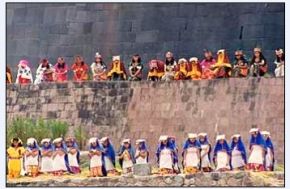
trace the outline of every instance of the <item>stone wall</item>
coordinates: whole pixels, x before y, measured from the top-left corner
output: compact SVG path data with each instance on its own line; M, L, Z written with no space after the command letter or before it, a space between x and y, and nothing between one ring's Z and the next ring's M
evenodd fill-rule
M218 186L225 187L230 186L251 187L285 187L284 177L284 173L279 172L267 173L236 172L222 173L212 172L214 173L199 173L192 175L160 176L156 175L148 176L126 176L91 178L83 178L85 177L77 178L67 178L69 177L54 179L42 179L34 178L32 179L8 181L6 185L9 187L62 187L101 186L119 187L122 186L133 186L137 187L144 186L177 187L185 186L186 187L191 187L198 186L202 187L209 186L209 187L214 186L214 187Z
M16 74L16 66L21 58L27 58L31 63L34 72L40 59L47 56L53 65L58 56L65 56L67 64L71 65L73 56L79 54L84 56L86 62L90 64L94 59L94 55L97 50L102 54L107 65L112 55L120 54L127 65L133 54L138 53L142 56L143 63L147 63L152 58L164 58L165 51L171 50L177 58L183 57L188 58L194 56L202 57L203 48L207 48L215 51L221 48L227 48L231 56L237 48L244 49L249 58L252 54L252 49L256 46L260 46L269 62L270 68L273 72L274 49L279 47L284 48L285 32L284 28L285 24L285 10L284 3L84 3L80 4L70 3L7 3L7 63Z
M216 132L225 133L228 141L233 134L240 133L248 147L249 131L253 124L271 132L277 163L284 164L284 82L284 78L231 78L229 79L190 81L158 82L143 81L139 82L90 82L78 83L72 82L60 84L56 83L24 86L12 85L7 85L7 116L8 122L19 115L24 117L65 120L70 124L70 134L74 133L74 128L81 125L92 136L102 137L108 135L112 140L117 150L122 138L129 137L134 141L139 138L143 138L148 141L150 153L150 161L155 163L155 152L159 136L164 134L177 136L177 143L181 154L182 144L188 132L207 132L213 145Z

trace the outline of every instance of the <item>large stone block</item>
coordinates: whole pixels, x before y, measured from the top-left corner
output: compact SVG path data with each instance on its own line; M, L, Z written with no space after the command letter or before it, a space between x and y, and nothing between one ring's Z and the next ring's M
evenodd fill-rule
M134 175L143 176L151 175L151 164L147 163L149 164L134 164L133 169L133 173Z

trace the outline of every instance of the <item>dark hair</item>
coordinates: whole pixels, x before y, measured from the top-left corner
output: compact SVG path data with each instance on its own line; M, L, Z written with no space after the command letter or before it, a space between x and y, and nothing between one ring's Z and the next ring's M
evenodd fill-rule
M139 54L134 54L136 55L133 55L131 62L134 63L135 61L134 62L134 57L135 57L139 58L137 59L137 63L141 63L141 58Z
M174 57L171 57L171 61L168 61L167 57L165 60L165 64L168 65L173 65L175 61Z
M103 59L101 58L97 58L101 60L100 61L101 65L104 65ZM93 62L97 63L96 60ZM95 57L95 59L96 59L96 58Z
M263 60L264 60L265 64L267 63L266 59L262 53L263 52L259 52L260 54L260 59L259 57L260 61ZM251 59L251 63L252 65L255 61L255 57L256 58L254 54L253 53L252 61Z
M278 57L280 56L276 55L276 61L278 62L285 61L285 55L286 54L282 53L282 57ZM281 49L276 49L279 50Z
M13 138L12 141L11 146L14 147L15 147L13 143L14 141L18 142L18 147L22 147L22 144L20 143L18 138Z
M66 63L64 61L63 64L61 64L57 63L57 68L65 68Z
M78 54L75 58L75 62L74 62L76 65L76 60L77 58L81 59L81 65L83 66L85 64L83 60L82 61L83 58L79 55Z
M49 62L46 58L41 60L41 64L46 63L48 64L45 66L41 65L42 67L46 67L48 70L50 68L49 63Z

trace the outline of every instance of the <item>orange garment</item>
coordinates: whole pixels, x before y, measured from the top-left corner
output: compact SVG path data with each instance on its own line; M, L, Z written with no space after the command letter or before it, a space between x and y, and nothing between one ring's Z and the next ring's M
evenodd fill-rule
M83 81L88 80L88 72L89 68L88 67L85 63L81 64L77 65L79 64L74 63L72 66L72 70L74 71L74 80L77 81Z

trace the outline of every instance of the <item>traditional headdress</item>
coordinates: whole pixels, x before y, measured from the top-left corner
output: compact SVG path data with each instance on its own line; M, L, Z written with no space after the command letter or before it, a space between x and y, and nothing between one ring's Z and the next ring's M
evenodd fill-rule
M223 140L225 140L225 135L219 135L216 137L216 141Z
M255 132L258 132L260 130L257 128L254 128L250 129L249 133L251 134Z
M185 63L188 61L184 58L182 58L178 60L178 64Z
M197 134L195 133L188 133L188 139L195 138L197 138Z
M198 60L198 58L196 57L191 57L189 60L189 62L197 62Z
M262 136L263 135L267 135L270 136L270 132L268 131L261 131Z
M97 137L93 137L89 139L89 144L96 143L98 142L98 138Z
M238 134L234 134L236 135L232 135L231 139L236 138L238 138L242 135Z
M46 138L41 140L41 144L48 143L50 143L51 139L50 138Z
M24 67L28 66L28 61L26 60L20 60L18 65L20 66L24 66Z
M261 52L262 51L261 48L257 47L255 49L254 47L254 52Z
M37 144L37 142L35 138L28 138L27 141L27 145L30 145Z
M130 144L131 143L130 139L126 138L128 139L124 139L122 142L122 144L129 143Z
M101 54L98 53L100 52L96 52L95 57L96 58L102 58Z
M53 140L54 145L55 143L59 143L62 142L63 139L60 137Z
M168 136L166 135L162 135L159 137L159 141L164 141L168 139Z
M113 56L112 60L115 61L120 61L120 55L116 56Z

